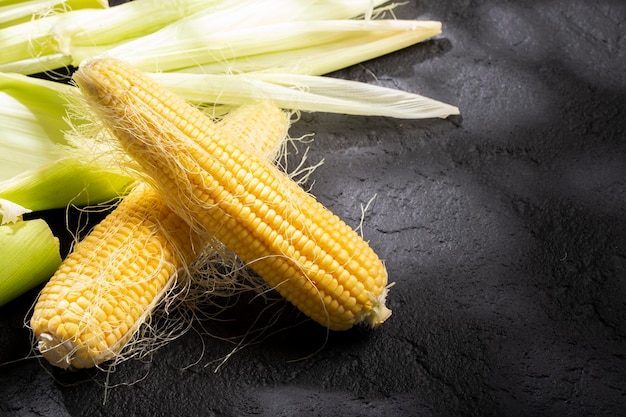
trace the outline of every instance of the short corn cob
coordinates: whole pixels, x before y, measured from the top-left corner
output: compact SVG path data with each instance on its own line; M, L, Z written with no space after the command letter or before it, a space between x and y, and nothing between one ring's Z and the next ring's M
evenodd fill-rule
M365 322L376 328L392 313L385 305L387 278L386 269L376 254L358 234L272 165L264 161L244 146L230 140L199 111L155 82L144 74L122 62L109 58L98 58L82 65L74 78L89 102L129 155L139 163L168 203L194 227L203 228L223 242L283 296L315 321L334 330L348 329L356 323Z
M42 291L33 312L30 324L38 343L38 348L45 358L55 366L79 368L93 367L118 355L129 340L176 280L178 270L190 263L207 242L191 231L187 223L174 213L154 189L142 182L122 201L120 205L86 236L66 259ZM239 140L262 153L267 160L272 160L286 137L289 124L289 117L272 103L261 102L236 108L219 123L220 128L234 140Z
M120 351L167 289L170 278L193 253L188 225L167 208L159 196L148 187L139 186L129 194L111 214L100 223L76 246L41 292L30 322L34 334L38 341L38 349L51 364L64 368L71 366L75 368L91 367L111 358ZM180 235L178 242L169 239Z

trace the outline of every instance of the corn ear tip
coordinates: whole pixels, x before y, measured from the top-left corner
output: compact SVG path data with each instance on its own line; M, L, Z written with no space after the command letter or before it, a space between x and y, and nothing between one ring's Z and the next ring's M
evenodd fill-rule
M44 358L51 364L57 367L64 369L70 368L71 358L71 347L69 347L52 335L48 333L41 333L37 339L37 345L38 349Z
M389 288L396 283L392 283L385 287L382 292L378 297L373 296L373 306L368 312L363 319L371 328L376 329L388 319L392 314L392 310L386 306L386 298L389 292Z

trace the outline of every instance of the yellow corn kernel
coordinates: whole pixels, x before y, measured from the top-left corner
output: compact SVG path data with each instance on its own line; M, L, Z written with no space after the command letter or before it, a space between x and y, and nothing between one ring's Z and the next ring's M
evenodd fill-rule
M387 277L386 269L376 254L358 234L275 167L227 136L199 111L139 71L120 61L109 58L98 58L82 65L74 78L92 107L128 154L138 162L170 205L195 228L202 228L219 239L289 301L314 320L331 329L340 330L349 328L356 323L365 322L376 328L392 314L385 304ZM197 136L188 135L190 125Z
M135 188L105 220L95 227L86 238L79 242L41 292L33 313L30 323L41 353L51 364L64 368L83 368L95 366L118 355L166 292L176 281L177 271L187 266L206 245L206 241L191 231L189 226L167 206L162 198L149 185L142 183ZM261 102L236 108L218 123L228 136L262 152L268 160L272 160L287 134L290 118L272 103Z

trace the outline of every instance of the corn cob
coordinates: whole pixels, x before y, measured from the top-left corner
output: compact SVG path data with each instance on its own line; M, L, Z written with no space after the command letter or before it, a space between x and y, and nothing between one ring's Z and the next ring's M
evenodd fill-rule
M386 320L392 312L384 305L387 289L387 274L384 265L372 249L358 234L275 167L265 161L244 145L232 141L202 113L136 69L120 61L109 58L100 58L84 63L73 77L90 104L127 153L136 160L171 207L197 230L203 230L215 236L234 252L283 296L313 320L333 330L345 330L362 321L376 327Z
M192 232L187 224L168 207L156 191L146 183L140 183L105 220L96 226L75 248L41 292L30 322L40 352L51 364L61 367L85 368L95 366L118 355L177 279L178 271L190 263L199 251L206 247L208 242ZM232 140L239 140L258 150L267 159L271 161L286 136L289 120L287 115L269 102L261 102L236 108L218 124Z

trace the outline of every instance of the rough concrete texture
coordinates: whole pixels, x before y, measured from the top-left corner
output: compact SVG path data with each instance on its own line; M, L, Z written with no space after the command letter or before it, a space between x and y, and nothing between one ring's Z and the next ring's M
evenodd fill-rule
M354 227L360 222L360 205L377 196L365 217L364 235L386 262L393 286L388 301L395 314L377 331L360 328L330 335L286 307L263 339L236 353L215 373L218 362L234 345L202 334L200 326L154 353L150 360L124 362L108 377L101 371L65 373L32 359L18 360L29 354L30 336L22 324L36 293L30 293L0 309L0 362L17 361L0 367L0 414L8 416L247 416L454 416L623 416L626 400L626 52L626 3L616 0L435 1L424 0L399 7L398 17L441 20L445 32L434 40L342 71L334 75L415 92L459 106L463 116L445 120L413 121L305 113L291 134L316 133L308 158L326 161L314 174L313 194ZM239 336L259 316L262 324L280 307L263 312L263 303L240 300L226 314L233 322L203 323L207 330L223 336Z

